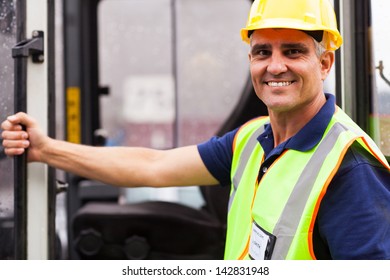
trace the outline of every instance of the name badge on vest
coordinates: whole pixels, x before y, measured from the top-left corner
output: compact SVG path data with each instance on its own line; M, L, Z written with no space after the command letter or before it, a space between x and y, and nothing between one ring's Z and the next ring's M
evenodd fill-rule
M257 224L253 221L252 228L252 232L250 240L249 257L253 260L270 260L272 256L273 249L276 241L276 236L269 233L262 228Z

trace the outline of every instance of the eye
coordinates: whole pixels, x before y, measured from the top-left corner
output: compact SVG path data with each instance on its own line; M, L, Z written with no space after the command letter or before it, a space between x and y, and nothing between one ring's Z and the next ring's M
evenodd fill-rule
M267 50L261 50L257 53L261 56L267 56L271 55L271 51Z
M288 56L297 56L303 53L304 52L300 49L290 49L286 51L285 50L285 54Z
M266 49L253 49L252 52L252 56L257 57L266 57L271 55L271 51Z

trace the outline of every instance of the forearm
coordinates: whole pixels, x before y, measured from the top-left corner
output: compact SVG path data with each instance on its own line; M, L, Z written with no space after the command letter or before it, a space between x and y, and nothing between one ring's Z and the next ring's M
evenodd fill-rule
M91 179L96 180L112 185L128 187L147 186L153 186L157 187L168 186L208 184L213 184L218 183L208 172L200 158L195 147L188 147L167 151L162 151L144 148L120 147L95 147L75 144L51 139L44 149L41 154L41 160L53 167Z
M87 178L100 181L112 185L133 187L153 183L146 181L148 177L144 172L148 172L143 162L149 160L153 160L152 155L147 149L118 147L97 147L74 144L67 142L56 140L51 140L41 153L41 161L56 168Z
M40 130L34 119L23 113L19 113L7 118L2 124L3 145L8 156L17 156L23 154L28 148L28 154L27 158L29 162L43 162L53 167L91 179L97 180L112 185L131 187L142 186L165 186L208 185L217 184L216 179L209 173L200 156L196 146L191 146L162 151L144 148L116 147L93 147L66 142L49 138ZM22 131L22 125L26 126L26 131Z

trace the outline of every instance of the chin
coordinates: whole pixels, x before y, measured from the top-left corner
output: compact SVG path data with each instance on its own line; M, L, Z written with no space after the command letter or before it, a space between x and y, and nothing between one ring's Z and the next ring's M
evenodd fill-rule
M294 108L295 103L288 99L289 98L285 95L284 95L279 97L279 96L272 98L260 98L270 111L271 110L272 110L276 112L279 111L287 111L292 109L293 108Z

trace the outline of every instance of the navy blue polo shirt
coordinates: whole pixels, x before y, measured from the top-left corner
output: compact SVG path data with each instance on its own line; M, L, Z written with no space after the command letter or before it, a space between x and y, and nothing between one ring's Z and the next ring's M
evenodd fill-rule
M321 203L316 222L313 235L314 250L317 258L346 259L390 259L390 172L384 167L369 153L356 142L348 150ZM292 149L300 151L306 151L314 147L320 140L335 110L335 99L333 95L326 94L327 102L312 120L308 123L295 135L275 148L271 125L266 125L263 133L259 135L258 140L265 152L265 160L260 169L260 177L262 169L265 173L267 169L286 149ZM237 128L221 137L213 137L208 141L198 145L200 155L204 163L212 175L223 185L230 185L230 172L232 160L232 145Z

